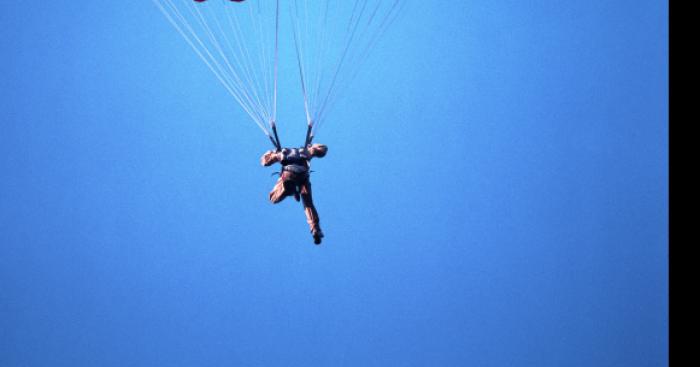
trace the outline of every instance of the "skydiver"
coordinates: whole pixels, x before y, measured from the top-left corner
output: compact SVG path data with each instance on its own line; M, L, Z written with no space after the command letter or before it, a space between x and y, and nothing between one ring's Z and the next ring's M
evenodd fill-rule
M278 203L288 196L294 196L296 201L302 200L308 224L315 244L319 245L324 235L320 227L318 214L314 206L312 199L310 176L310 168L309 161L315 157L321 158L325 156L328 150L326 145L318 144L307 145L307 148L284 148L277 151L272 150L265 152L261 159L262 166L269 166L275 163L279 162L282 166L279 179L269 194L270 201L274 204Z

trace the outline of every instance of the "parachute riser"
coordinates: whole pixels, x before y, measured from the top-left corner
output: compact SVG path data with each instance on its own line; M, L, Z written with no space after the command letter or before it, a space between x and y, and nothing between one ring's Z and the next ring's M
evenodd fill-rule
M281 150L278 145L278 144L275 140L271 135L267 135L273 145L277 151L279 151Z
M281 145L276 126L276 124L273 120L271 123L272 132L273 130L274 140L271 136L270 138L277 149L277 151L281 151Z
M312 132L313 126L313 122L309 124L308 123L307 129L304 146L304 150L307 150L309 145L310 145L313 138Z

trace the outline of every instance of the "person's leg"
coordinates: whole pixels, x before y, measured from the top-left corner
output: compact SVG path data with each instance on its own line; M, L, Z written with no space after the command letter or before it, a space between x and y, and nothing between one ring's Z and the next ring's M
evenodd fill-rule
M274 204L278 203L283 200L287 196L288 196L294 192L294 188L292 183L287 180L285 176L281 176L276 183L272 190L269 194L270 201Z
M321 240L324 236L319 223L320 222L318 214L313 203L311 189L311 185L308 180L301 185L301 197L305 212L308 223L316 244L320 244Z

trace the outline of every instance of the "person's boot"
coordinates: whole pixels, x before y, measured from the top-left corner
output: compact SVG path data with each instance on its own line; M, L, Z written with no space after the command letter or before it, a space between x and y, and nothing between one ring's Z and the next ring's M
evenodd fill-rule
M319 229L317 229L312 233L314 240L314 244L319 245L320 245L324 236L323 232Z

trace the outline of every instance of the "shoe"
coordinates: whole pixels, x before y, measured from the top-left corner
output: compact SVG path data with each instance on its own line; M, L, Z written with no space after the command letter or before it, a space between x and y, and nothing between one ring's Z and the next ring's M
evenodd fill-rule
M313 233L314 243L314 244L318 245L321 244L322 240L322 239L324 236L324 235L321 230L318 230Z

